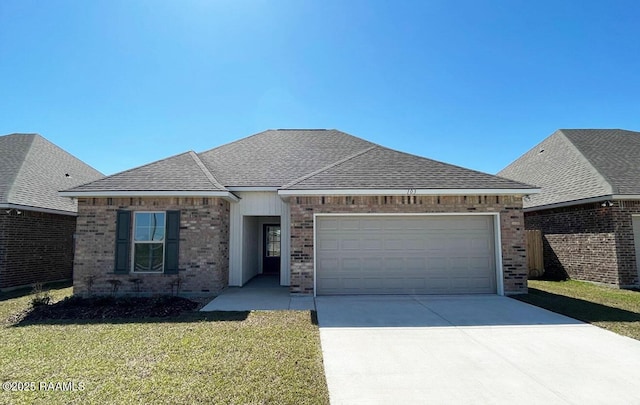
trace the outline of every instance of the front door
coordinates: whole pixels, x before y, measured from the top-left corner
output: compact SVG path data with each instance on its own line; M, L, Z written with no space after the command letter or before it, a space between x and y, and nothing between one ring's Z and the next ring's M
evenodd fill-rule
M280 270L281 242L281 230L280 225L270 224L265 224L263 228L263 274L279 274Z

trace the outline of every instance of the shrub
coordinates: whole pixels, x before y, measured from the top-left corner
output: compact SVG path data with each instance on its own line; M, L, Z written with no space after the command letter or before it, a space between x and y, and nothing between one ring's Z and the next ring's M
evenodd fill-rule
M33 307L36 307L50 304L52 299L49 290L43 290L43 284L39 282L34 285L33 290L34 297L32 298L31 303Z

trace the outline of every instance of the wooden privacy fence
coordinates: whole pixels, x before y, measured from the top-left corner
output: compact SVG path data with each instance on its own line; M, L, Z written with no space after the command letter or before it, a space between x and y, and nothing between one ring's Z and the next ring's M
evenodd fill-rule
M542 276L544 272L543 253L543 249L542 234L540 230L526 230L526 240L527 260L528 274L530 278L533 278Z

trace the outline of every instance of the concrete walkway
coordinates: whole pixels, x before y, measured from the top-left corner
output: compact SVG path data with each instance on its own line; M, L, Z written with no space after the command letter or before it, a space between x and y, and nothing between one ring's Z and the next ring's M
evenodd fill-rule
M309 296L294 296L290 295L289 288L280 286L277 277L271 276L257 276L251 280L243 287L230 287L225 290L218 296L200 310L203 311L241 311L264 310L315 310L313 297Z
M632 404L640 404L640 342L509 298L496 296L336 296L316 298L325 370L332 404Z

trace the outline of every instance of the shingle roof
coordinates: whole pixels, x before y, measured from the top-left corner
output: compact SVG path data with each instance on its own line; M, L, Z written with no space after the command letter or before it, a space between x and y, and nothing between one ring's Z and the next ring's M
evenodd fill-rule
M199 154L201 159L219 181L227 187L242 186L261 187L280 187L302 176L315 171L369 147L375 144L337 130L268 130L210 150Z
M566 128L563 133L575 146L590 163L611 186L614 194L640 194L640 132L616 129L574 130Z
M8 204L70 212L77 212L77 203L68 198L61 197L56 193L60 190L66 189L104 177L101 173L50 142L38 134L12 134L0 137L0 204Z
M303 190L318 189L405 189L411 188L420 189L528 189L533 187L525 184L483 173L401 152L379 146L375 146L337 164L331 165L323 170L287 185L285 189Z
M70 190L71 192L112 191L165 191L212 190L212 184L217 186L216 190L228 190L224 187L269 187L292 190L335 189L405 189L409 188L452 189L464 188L483 189L530 189L532 186L389 149L336 130L270 130L197 154L190 152L111 176L93 183ZM196 167L197 157L202 162L201 167Z
M97 181L74 188L74 191L86 192L97 191L221 191L226 190L208 171L200 160L195 152L190 151L142 166L109 176Z
M625 194L640 194L640 132L615 129L559 129L497 174L500 176L540 186L542 191L524 203L526 208L569 202L594 197Z

